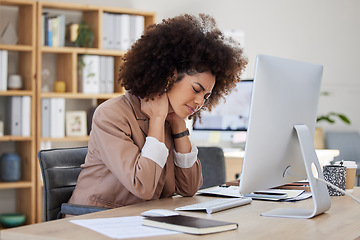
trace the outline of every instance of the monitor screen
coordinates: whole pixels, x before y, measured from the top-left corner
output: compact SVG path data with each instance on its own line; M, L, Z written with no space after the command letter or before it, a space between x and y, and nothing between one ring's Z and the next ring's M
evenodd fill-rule
M307 178L303 159L296 132L293 126L297 124L303 124L307 126L313 139L315 127L322 72L322 66L274 57L259 55L257 59L252 99L246 145L243 165L240 183L240 190L242 194L250 193L255 191L262 190ZM288 174L289 167L292 174Z
M213 108L211 112L202 112L202 119L201 123L197 120L194 125L193 130L221 131L247 131L252 91L253 81L251 80L242 80L237 84L235 89L224 99L215 107Z

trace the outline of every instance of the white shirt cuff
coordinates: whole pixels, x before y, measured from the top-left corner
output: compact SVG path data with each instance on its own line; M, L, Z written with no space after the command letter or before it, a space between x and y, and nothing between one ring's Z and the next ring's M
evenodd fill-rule
M186 153L186 154L176 152L174 148L174 162L176 166L183 168L189 168L193 166L197 159L198 151L197 147L191 141L191 149L190 153Z
M153 161L158 164L161 168L163 168L167 160L168 154L169 156L169 151L164 143L160 142L156 138L152 137L146 137L146 140L144 145L141 151L141 155Z

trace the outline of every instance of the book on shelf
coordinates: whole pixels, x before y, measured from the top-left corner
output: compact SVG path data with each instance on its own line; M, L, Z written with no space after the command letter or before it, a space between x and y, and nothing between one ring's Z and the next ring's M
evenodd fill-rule
M20 96L11 96L8 98L8 102L7 107L8 107L7 114L6 113L7 119L6 118L7 123L7 131L9 135L17 136L21 136L21 115L22 111L21 107L22 101L22 97Z
M45 138L50 137L50 99L48 98L43 98L41 101L41 136Z
M144 16L138 15L131 15L130 22L130 39L131 45L136 42L136 40L140 38L144 31L145 25Z
M100 75L99 92L101 93L105 93L107 89L107 72L107 68L106 64L108 56L100 56Z
M113 36L112 34L114 46L111 49L122 50L122 44L121 42L123 31L121 24L121 15L119 14L112 14L112 19L109 20L113 21L110 23L111 25Z
M65 99L63 98L51 98L50 101L50 137L59 138L60 138L65 136Z
M0 91L7 91L7 85L8 67L8 51L6 50L0 50Z
M119 14L104 12L102 16L102 49L112 49L124 51L127 51L131 46L142 34L144 30L145 25L144 16L139 15Z
M171 215L173 216L159 217L145 217L143 221L143 225L153 227L161 228L176 231L192 234L200 235L232 230L237 229L238 225L237 223L228 222L209 219L188 216L182 215Z
M52 37L52 46L55 47L59 47L59 19L56 17L52 17L51 20Z
M66 22L65 15L61 14L58 16L57 16L59 23L59 35L58 33L59 39L59 45L60 47L64 47L65 45L65 36L66 26Z
M96 55L83 55L82 57L83 65L81 73L79 79L79 88L80 92L88 94L100 93L100 56Z
M114 93L114 58L111 56L100 56L100 65L99 72L100 70L99 82L100 80L99 87L99 93Z
M104 12L102 15L102 48L105 49L114 49L115 44L114 41L115 34L114 29L115 15L107 12Z
M114 58L111 56L107 56L106 59L106 68L103 70L106 71L106 84L105 93L114 93Z
M49 17L47 12L43 12L45 13L42 13L41 22L42 23L41 26L42 42L43 42L42 46L48 46L49 44L49 33L48 31Z
M31 135L31 97L29 96L22 96L21 111L22 109L21 116L21 135L23 136L27 136L27 137Z
M115 48L123 51L127 51L130 47L131 46L130 37L130 15L126 14L117 14L115 18L115 27L116 27L114 32L119 32L120 36L116 36L118 37L114 39L120 42L120 45ZM120 39L116 39L119 37L120 37Z
M31 96L8 96L7 99L7 108L6 112L9 114L6 114L6 130L9 135L18 136L26 136L24 137L30 136L31 122Z
M65 32L66 28L65 26L66 22L65 19L65 15L61 14L56 16L49 16L49 13L45 12L44 12L41 17L41 41L43 46L46 46L61 47L65 46Z

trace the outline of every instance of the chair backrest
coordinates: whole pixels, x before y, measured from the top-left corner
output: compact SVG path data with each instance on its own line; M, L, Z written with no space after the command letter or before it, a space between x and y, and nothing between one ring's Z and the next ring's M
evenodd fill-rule
M65 148L42 150L38 151L38 155L44 186L44 220L48 221L56 219L61 207L61 203L66 203L70 198L75 187L81 169L80 165L84 163L88 148L86 147L78 147L76 148Z
M325 135L325 147L328 149L338 149L340 152L339 156L334 158L337 162L338 161L343 159L349 161L356 161L359 166L360 162L360 134L357 132L326 132Z
M203 183L201 189L220 185L226 183L225 163L225 159L224 154L222 149L218 147L198 147L198 157L202 165Z

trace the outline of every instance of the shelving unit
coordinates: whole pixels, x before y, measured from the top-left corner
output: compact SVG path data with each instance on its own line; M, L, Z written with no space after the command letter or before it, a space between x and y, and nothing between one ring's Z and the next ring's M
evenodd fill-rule
M39 151L43 142L49 142L57 146L68 145L70 141L73 146L82 144L86 146L89 136L77 137L70 137L66 136L61 138L43 137L41 131L42 122L41 103L43 98L64 98L66 103L71 102L71 104L66 104L65 111L68 111L67 106L71 105L71 110L87 110L95 101L96 105L108 99L125 93L117 81L118 72L121 62L122 57L126 52L117 50L102 49L103 17L103 13L138 15L144 16L144 26L146 27L154 23L156 16L154 12L149 12L118 8L88 5L45 2L37 2L37 55L36 59L37 63L37 86L36 95L37 113L36 150ZM42 31L41 19L44 12L46 12L50 15L55 15L60 13L65 15L66 23L75 19L75 23L79 23L83 19L87 25L91 25L94 35L94 41L91 48L72 47L68 46L62 47L55 47L43 46L41 41ZM114 93L85 94L79 90L78 67L78 62L80 55L91 55L106 56L110 56L114 58ZM43 214L42 211L43 208L42 183L39 170L37 173L37 221L42 221ZM49 91L43 91L45 83L50 85L59 80L66 82L66 91L63 93L56 93L51 90L53 86L48 86ZM49 74L55 76L50 80L45 78L43 72L45 64L49 64L48 59L52 59L55 62L52 67L53 73ZM82 104L77 105L80 101L84 102L87 107Z
M21 75L23 82L23 86L22 90L9 90L0 92L0 109L5 107L5 99L12 96L30 96L31 100L30 132L30 136L26 137L22 136L5 135L0 137L0 154L10 151L15 152L21 157L21 180L16 182L0 182L0 190L11 189L16 189L16 211L26 215L26 224L31 224L36 222L36 175L35 171L36 155L36 133L35 129L36 125L36 68L36 2L27 0L0 0L0 15L7 11L13 13L17 23L14 27L17 33L18 41L16 45L0 44L0 49L9 51L9 55L13 54L17 56L17 62L9 62L9 65L16 66L15 73ZM0 197L0 205L2 200Z

